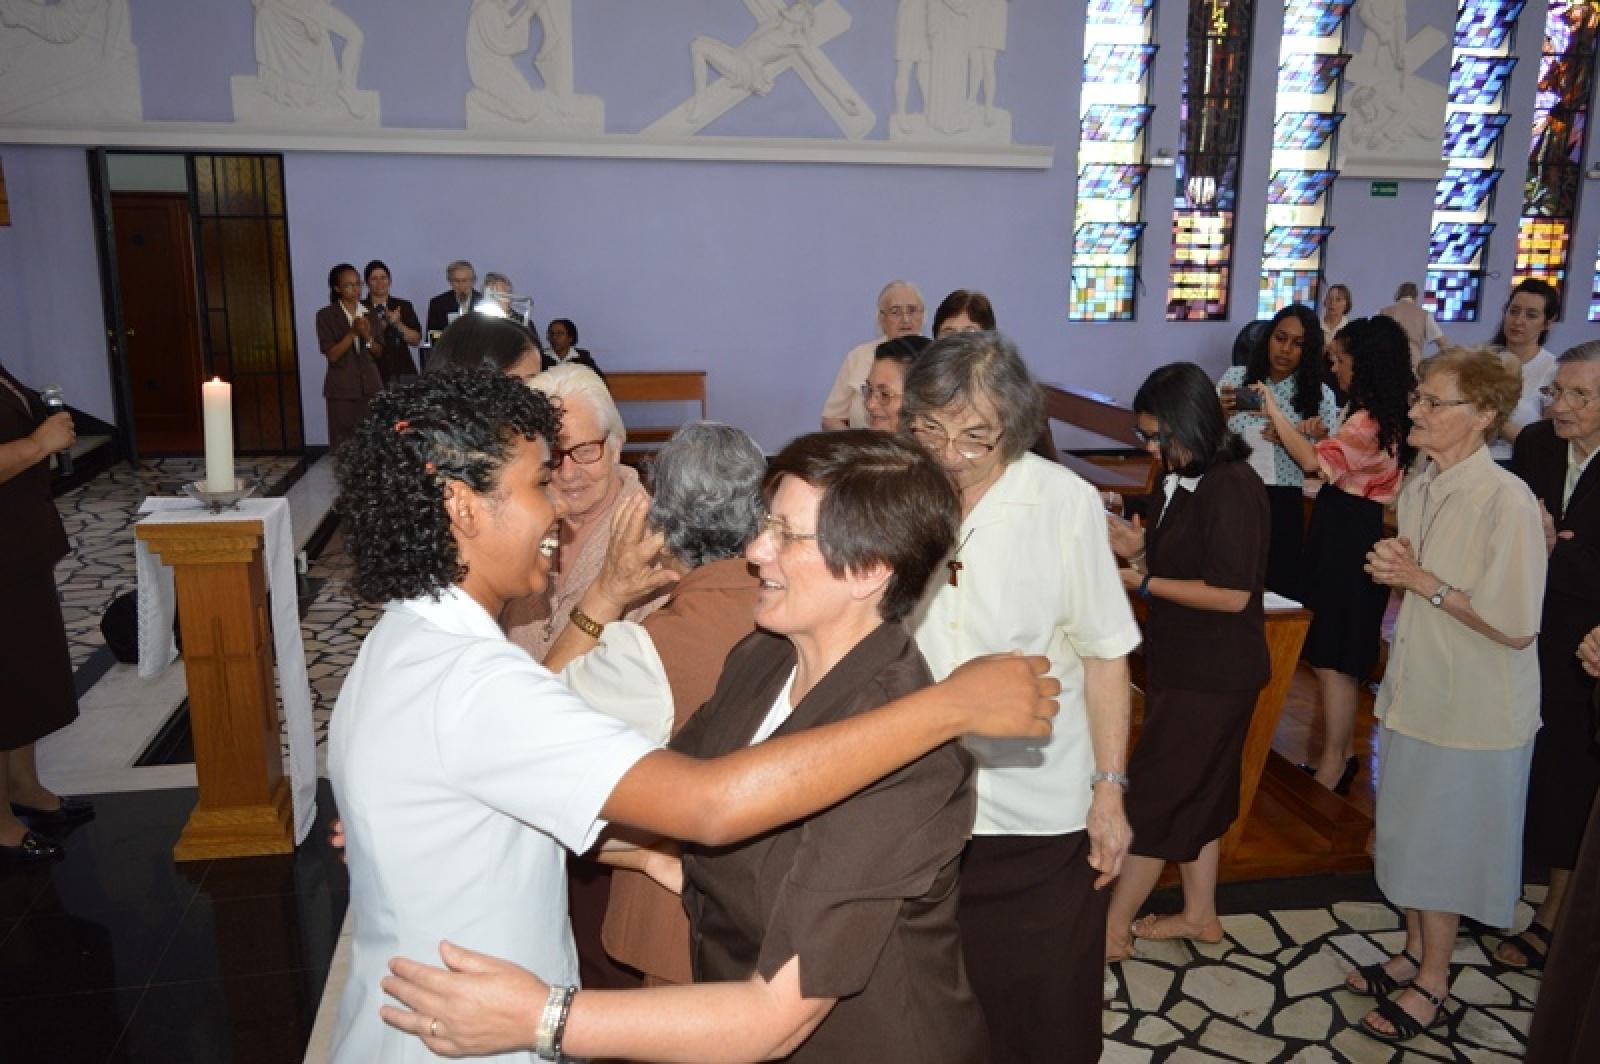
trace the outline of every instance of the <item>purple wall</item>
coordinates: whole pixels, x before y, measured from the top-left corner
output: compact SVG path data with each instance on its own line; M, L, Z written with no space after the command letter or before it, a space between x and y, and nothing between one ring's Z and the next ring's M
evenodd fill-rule
M816 413L844 350L873 334L873 298L884 280L903 275L920 283L931 304L955 286L984 288L1042 378L1128 397L1154 365L1189 358L1220 371L1234 334L1255 309L1281 5L1259 2L1230 323L1164 323L1173 171L1155 170L1150 179L1140 321L1095 326L1065 322L1084 6L1055 0L1012 0L1009 48L999 64L1001 103L1013 112L1016 141L1055 147L1050 171L824 165L286 153L287 194L308 440L323 440L322 367L311 325L331 263L383 257L395 272L395 291L421 304L444 287L443 264L456 256L505 273L537 297L536 317L571 316L604 366L619 368L708 368L713 416L747 427L769 449L816 425ZM94 253L81 149L1 147L16 223L0 233L0 270L17 279L0 298L0 333L15 344L1 355L33 377L51 367L81 405L104 418L111 414L97 301ZM689 95L688 40L703 32L737 44L753 24L736 0L579 0L574 7L578 90L605 94L610 132L635 132ZM228 76L253 72L249 3L132 0L148 120L228 121ZM361 87L381 90L387 127L460 128L467 82L462 41L466 4L338 0L367 32ZM1328 273L1355 288L1358 313L1377 309L1400 280L1423 278L1432 182L1402 181L1399 199L1369 199L1365 179L1337 184ZM1524 15L1515 97L1490 266L1508 278L1544 4L1534 0ZM892 109L893 4L844 0L857 24L827 51L881 118ZM785 76L768 97L748 101L711 128L711 134L835 136L831 123L794 77ZM1162 0L1151 146L1176 147L1185 3ZM1574 257L1574 291L1585 288L1600 231L1600 192L1587 181ZM1578 300L1550 341L1558 349L1588 334ZM1412 0L1412 8L1450 25L1450 0ZM1488 339L1494 321L1452 329L1463 340ZM1486 306L1498 308L1506 282L1489 280Z

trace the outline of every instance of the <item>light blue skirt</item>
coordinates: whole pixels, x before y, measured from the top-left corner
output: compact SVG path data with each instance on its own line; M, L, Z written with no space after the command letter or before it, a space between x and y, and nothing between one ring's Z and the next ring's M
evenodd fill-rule
M1446 748L1380 727L1380 769L1376 813L1376 880L1384 895L1399 908L1463 914L1500 929L1511 927L1522 888L1522 844L1524 815L1533 743L1515 749L1487 751Z

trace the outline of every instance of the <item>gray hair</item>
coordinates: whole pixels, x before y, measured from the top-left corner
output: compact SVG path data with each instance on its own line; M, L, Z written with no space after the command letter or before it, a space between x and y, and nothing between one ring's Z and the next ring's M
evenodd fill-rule
M918 301L926 308L926 302L918 286L908 280L898 279L889 282L881 289L877 301L877 306L881 309L884 300L892 290L898 287L904 287L910 289L915 295Z
M558 399L567 407L576 399L587 403L599 422L608 439L620 446L625 441L626 431L618 410L603 380L589 367L575 363L565 363L540 372L527 381L527 386L553 399Z
M503 285L507 292L514 292L514 286L511 280L507 275L498 272L490 271L483 276L483 286L486 290L492 285Z
M1569 364L1590 363L1600 361L1600 340L1593 340L1580 343L1566 350L1557 357L1558 364Z
M650 482L652 497L649 515L652 525L663 534L668 552L692 568L738 555L755 538L763 509L762 486L767 466L764 454L752 438L742 430L716 422L702 421L683 424L660 450L651 464Z
M1032 447L1045 428L1043 394L1013 342L1000 332L965 332L949 334L928 346L911 366L903 387L902 426L950 407L971 407L980 395L993 405L1001 422L1000 452L1005 462L1013 461Z
M452 261L446 268L447 281L450 275L459 270L464 269L470 272L476 279L476 271L471 262L463 259Z

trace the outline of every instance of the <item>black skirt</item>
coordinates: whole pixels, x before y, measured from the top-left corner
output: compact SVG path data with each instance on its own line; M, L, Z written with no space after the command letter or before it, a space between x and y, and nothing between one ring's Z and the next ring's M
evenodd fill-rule
M1313 667L1335 670L1362 682L1369 678L1377 662L1382 621L1389 597L1389 588L1374 582L1364 570L1366 556L1383 536L1383 507L1375 501L1363 499L1329 485L1318 492L1306 538L1303 569L1305 576L1304 605L1314 613L1301 655Z
M0 612L0 675L6 679L0 686L0 750L8 751L24 747L70 724L78 715L72 664L52 568L43 568L5 587L5 609Z

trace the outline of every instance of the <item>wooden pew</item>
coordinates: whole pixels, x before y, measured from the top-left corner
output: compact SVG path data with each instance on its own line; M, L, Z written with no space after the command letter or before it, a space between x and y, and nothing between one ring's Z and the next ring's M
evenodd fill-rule
M672 404L680 409L686 404L698 404L698 419L704 420L708 417L706 372L697 370L670 371L609 372L606 379L613 400L620 406L627 404ZM624 460L634 464L656 451L687 419L679 419L675 424L628 424Z
M1107 396L1094 392L1042 384L1047 422L1041 444L1063 464L1099 490L1141 495L1151 491L1159 474L1158 466L1148 459L1134 430L1136 418L1132 409ZM1056 421L1128 448L1128 456L1095 461L1056 448L1049 423Z

